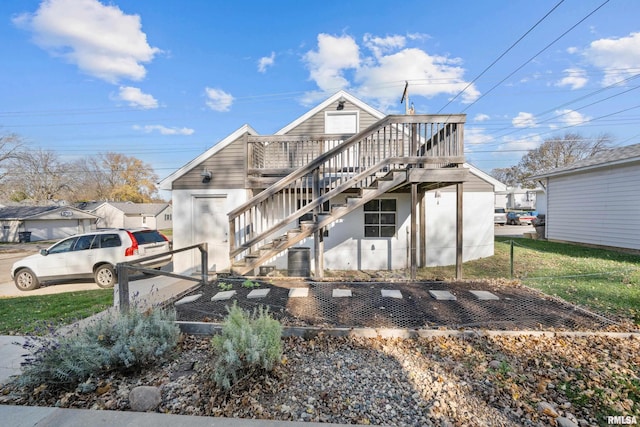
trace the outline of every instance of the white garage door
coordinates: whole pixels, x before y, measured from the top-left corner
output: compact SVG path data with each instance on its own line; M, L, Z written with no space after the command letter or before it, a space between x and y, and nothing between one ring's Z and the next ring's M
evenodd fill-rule
M26 231L31 231L31 241L46 240L55 240L64 238L79 233L78 219L72 219L70 220L56 220L26 221L25 224Z

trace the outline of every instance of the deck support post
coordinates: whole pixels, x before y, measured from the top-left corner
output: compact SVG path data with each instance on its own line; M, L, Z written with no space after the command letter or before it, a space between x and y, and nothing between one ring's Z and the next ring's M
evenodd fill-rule
M415 280L417 275L417 239L418 235L417 230L417 219L418 189L418 183L411 183L411 214L410 237L410 272L411 280Z
M456 252L456 280L462 280L463 247L463 183L457 183L456 186Z
M419 231L420 235L419 240L420 244L419 253L419 266L423 268L426 267L426 209L425 192L421 190L418 195L419 209Z
M322 229L318 229L313 233L314 245L314 269L315 278L318 279L323 277L323 258L324 254L323 231ZM312 180L312 200L318 199L321 195L320 177L319 170L317 168L313 171ZM321 205L314 208L313 217L315 225L319 222L319 215L321 211Z

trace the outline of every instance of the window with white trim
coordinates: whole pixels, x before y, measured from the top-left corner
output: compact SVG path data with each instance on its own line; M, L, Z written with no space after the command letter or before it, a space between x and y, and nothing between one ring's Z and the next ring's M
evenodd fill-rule
M354 134L358 132L359 118L359 111L325 111L325 134Z
M397 214L396 203L396 199L376 199L368 202L364 205L364 237L393 237L396 232L396 220Z

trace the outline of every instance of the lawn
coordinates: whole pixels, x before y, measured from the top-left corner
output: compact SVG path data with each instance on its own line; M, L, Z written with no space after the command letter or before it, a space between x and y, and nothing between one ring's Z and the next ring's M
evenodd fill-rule
M522 238L508 238L496 237L494 256L468 262L463 265L463 278L468 279L494 279L511 277L511 269L510 254L512 241L514 257L513 265L514 277L526 285L539 290L547 294L557 296L577 305L600 312L630 318L640 325L640 256L631 254L589 247ZM423 279L450 278L455 275L455 267L448 267L419 269L419 277Z
M464 263L463 273L464 279L510 279L511 271L510 254L512 240L514 257L514 278L531 287L550 295L558 296L570 302L595 311L631 319L640 325L640 256L612 251L558 243L520 238L505 238L497 237L495 243L495 256ZM113 290L94 290L53 295L0 299L0 334L45 334L47 327L57 327L97 313L112 305ZM455 276L455 266L418 269L418 278L426 280L438 280L449 279Z
M75 322L80 319L85 318L102 311L113 305L113 290L109 289L94 290L74 292L50 295L45 295L0 299L0 335L16 335L20 334L41 335L46 334L52 329Z

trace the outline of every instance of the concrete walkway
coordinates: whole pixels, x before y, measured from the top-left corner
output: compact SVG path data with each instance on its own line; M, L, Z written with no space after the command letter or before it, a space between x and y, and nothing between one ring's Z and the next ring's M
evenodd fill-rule
M190 416L150 413L115 411L69 409L42 407L0 405L0 418L3 426L18 427L110 427L116 426L123 427L228 427L322 427L341 426L337 424L243 419L231 418Z

